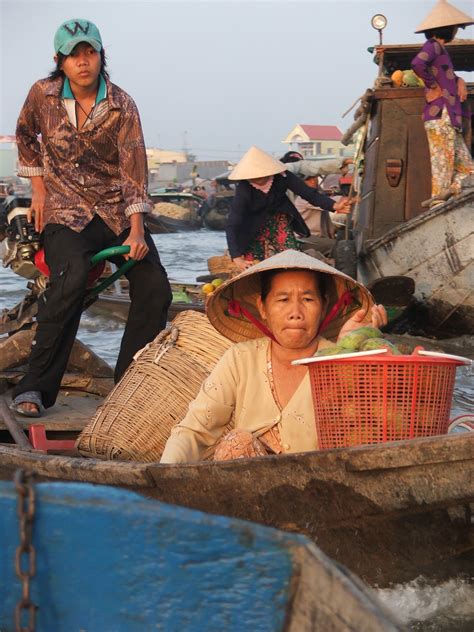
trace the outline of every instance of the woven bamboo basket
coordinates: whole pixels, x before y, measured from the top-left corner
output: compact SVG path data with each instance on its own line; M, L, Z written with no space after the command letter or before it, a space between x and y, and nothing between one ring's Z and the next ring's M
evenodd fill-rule
M155 340L139 352L123 377L96 412L94 416L78 437L76 448L83 455L101 459L151 462L159 460L173 426L185 416L189 404L197 395L201 385L223 354L233 344L213 328L205 315L192 311L184 311L176 317L170 327L159 334Z
M208 259L208 267L210 274L218 275L221 274L225 274L229 276L235 276L239 271L236 265L232 261L231 257L227 253L221 256L213 256Z

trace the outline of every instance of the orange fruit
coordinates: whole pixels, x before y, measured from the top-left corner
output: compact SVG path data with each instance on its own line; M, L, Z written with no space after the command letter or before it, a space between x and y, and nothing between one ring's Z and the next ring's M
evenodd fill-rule
M215 288L213 284L211 283L207 283L202 286L202 292L206 294L209 294L213 292Z

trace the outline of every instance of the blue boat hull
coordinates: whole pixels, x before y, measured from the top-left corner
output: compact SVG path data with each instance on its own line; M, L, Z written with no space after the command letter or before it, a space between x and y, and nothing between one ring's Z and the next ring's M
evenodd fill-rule
M37 497L33 541L37 551L37 570L31 584L32 599L38 606L36 632L68 632L83 630L89 632L129 632L158 630L175 631L299 630L314 629L305 612L312 612L322 595L311 585L312 598L300 581L306 570L316 563L321 577L327 574L329 602L337 581L347 593L346 602L352 602L352 616L366 623L364 630L397 630L396 625L365 588L340 571L305 536L292 535L243 521L221 517L147 500L134 493L119 489L76 483L42 483L35 486ZM13 612L21 594L21 587L14 571L14 554L19 541L19 529L16 511L17 495L12 483L2 482L0 486L0 504L2 545L0 555L0 593L2 597L0 628L3 632L13 630ZM331 604L323 603L326 614L331 611ZM330 629L343 630L350 628L337 626ZM335 620L343 620L343 616L334 614Z

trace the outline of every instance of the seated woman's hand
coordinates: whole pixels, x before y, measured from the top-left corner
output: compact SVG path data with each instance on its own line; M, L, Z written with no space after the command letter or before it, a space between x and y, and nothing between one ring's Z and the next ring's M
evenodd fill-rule
M374 305L367 314L364 309L357 310L350 319L342 327L338 336L338 340L354 330L367 325L377 328L380 328L387 324L388 320L387 313L383 305Z

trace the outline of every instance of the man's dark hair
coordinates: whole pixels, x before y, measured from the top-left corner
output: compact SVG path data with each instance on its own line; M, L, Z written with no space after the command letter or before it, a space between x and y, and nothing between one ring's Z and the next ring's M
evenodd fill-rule
M448 43L452 41L454 37L457 26L447 26L443 27L439 27L431 29L425 31L425 35L426 39L430 39L434 37L441 39L445 42Z
M64 73L62 69L62 65L64 60L67 56L59 52L57 54L57 60L56 67L49 75L50 79L64 78L65 77ZM100 72L104 77L105 79L109 79L109 74L106 68L107 64L106 57L104 49L101 49L100 53L101 59L101 67Z
M286 163L297 162L301 160L303 160L303 155L296 151L288 151L280 158L280 162Z
M271 290L273 278L278 274L283 272L294 271L302 272L306 271L313 272L316 278L317 286L321 298L324 299L327 292L327 280L328 275L309 270L305 270L304 268L290 268L286 269L277 269L265 271L260 273L261 290L260 295L262 301L265 301Z

